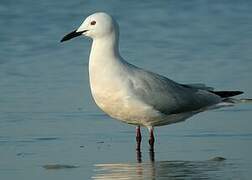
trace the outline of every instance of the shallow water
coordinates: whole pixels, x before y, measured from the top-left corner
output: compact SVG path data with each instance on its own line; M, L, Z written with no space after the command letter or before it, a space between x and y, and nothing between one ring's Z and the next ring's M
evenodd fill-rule
M252 97L252 80L251 76L252 62L252 5L252 1L185 1L149 1L141 2L112 0L108 2L95 1L53 1L45 0L40 2L28 0L12 2L3 0L0 6L0 55L0 165L0 179L100 179L200 179L249 179L252 175L252 125L251 120L252 104L242 104L234 107L202 113L182 123L156 128L156 151L154 157L149 155L147 140L148 135L145 130L140 164L140 158L135 151L134 127L113 120L102 113L95 105L90 95L87 67L91 40L80 38L62 44L58 42L64 35L77 27L87 15L96 11L105 11L113 15L119 22L121 29L120 47L122 54L129 62L164 75L174 80L184 83L195 83L202 82L222 90L241 90L246 92L242 97ZM225 157L226 161L208 161L216 156Z

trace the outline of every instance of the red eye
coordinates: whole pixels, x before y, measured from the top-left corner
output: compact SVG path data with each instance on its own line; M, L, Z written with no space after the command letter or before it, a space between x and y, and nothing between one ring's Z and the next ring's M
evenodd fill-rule
M96 21L93 21L89 24L94 25L96 24Z

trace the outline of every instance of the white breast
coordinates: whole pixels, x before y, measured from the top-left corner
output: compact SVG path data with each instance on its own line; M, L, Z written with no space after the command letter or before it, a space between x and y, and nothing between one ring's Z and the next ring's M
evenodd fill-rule
M123 67L112 68L107 65L96 67L94 69L95 64L90 64L89 71L91 89L92 95L97 105L105 112L112 117L120 120L130 124L143 124L152 117L159 115L157 112L150 107L148 105L144 104L133 95L130 90L129 81L124 74ZM118 73L117 69L120 69L120 73Z

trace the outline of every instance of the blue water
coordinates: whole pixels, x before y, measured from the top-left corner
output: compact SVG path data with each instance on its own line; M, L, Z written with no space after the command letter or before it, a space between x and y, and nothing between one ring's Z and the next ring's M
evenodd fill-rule
M183 0L179 1L125 1L119 0L101 1L97 0L87 1L69 1L51 0L35 1L30 0L13 2L4 0L0 3L0 107L0 179L10 180L17 179L120 179L127 177L133 179L249 179L252 175L252 120L252 104L243 104L230 108L202 113L182 123L157 128L155 132L157 138L155 157L149 155L147 142L148 134L144 131L142 158L140 164L135 149L134 127L113 120L98 109L91 97L88 79L88 57L92 40L80 38L64 43L58 42L65 34L77 28L86 16L97 11L105 11L115 17L121 26L120 47L122 55L131 63L161 74L182 83L197 83L202 82L222 90L241 90L246 93L240 97L252 97L252 22L252 1ZM44 165L70 165L76 168L45 169ZM218 162L209 160L217 156L225 157L225 161Z

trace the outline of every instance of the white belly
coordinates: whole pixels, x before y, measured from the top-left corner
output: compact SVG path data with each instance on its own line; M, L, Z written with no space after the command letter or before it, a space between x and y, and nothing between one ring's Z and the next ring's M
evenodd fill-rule
M117 88L111 88L111 85L110 88L102 88L92 87L91 89L92 95L97 105L106 113L112 117L130 124L142 124L141 121L142 121L147 117L144 117L146 113L147 110L145 106L135 100L126 92Z

